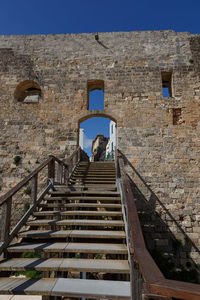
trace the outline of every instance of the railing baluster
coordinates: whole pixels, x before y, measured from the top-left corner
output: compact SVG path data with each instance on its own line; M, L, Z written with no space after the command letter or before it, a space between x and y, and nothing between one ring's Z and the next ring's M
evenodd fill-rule
M2 205L2 209L1 226L1 242L6 241L8 237L10 231L11 217L12 198L12 197L9 197L6 202Z
M38 174L37 174L32 178L31 187L31 196L32 204L36 204L35 203L37 200L37 195L38 179Z

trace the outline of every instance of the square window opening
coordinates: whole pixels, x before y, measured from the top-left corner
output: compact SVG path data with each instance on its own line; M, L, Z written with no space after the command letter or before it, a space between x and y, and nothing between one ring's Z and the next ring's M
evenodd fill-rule
M88 110L103 110L104 108L104 81L102 80L89 80L87 85L88 99Z
M162 81L162 87L163 97L165 98L172 97L172 73L168 73L170 72L166 73L161 73Z

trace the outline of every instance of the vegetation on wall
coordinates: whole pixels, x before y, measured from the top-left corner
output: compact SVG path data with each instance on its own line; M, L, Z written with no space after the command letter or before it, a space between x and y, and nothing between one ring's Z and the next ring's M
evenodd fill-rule
M15 165L19 165L20 161L21 161L21 157L18 155L14 157L13 162Z

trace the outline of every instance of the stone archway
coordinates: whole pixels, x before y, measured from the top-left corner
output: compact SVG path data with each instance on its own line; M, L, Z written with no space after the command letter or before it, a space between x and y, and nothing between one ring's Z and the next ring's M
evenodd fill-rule
M101 117L106 118L114 122L115 122L116 126L116 146L117 144L117 116L116 116L113 114L111 114L105 110L91 110L93 111L88 111L81 115L77 121L77 145L79 145L79 141L80 135L79 137L80 131L80 124L85 121L94 117Z

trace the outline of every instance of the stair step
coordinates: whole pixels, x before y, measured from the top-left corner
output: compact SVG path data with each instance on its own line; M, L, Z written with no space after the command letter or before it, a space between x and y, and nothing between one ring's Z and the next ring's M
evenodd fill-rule
M71 178L98 178L96 179L101 178L103 178L110 179L110 178L114 180L115 180L115 174L107 174L103 173L101 174L97 173L95 174L91 174L85 173L87 174L72 174Z
M115 168L105 168L107 167L97 168L93 167L81 166L82 167L78 167L77 170L76 168L74 172L76 173L77 172L99 172L116 173L115 170Z
M74 179L70 179L70 182L74 182L77 181L87 183L94 184L98 183L101 184L105 184L110 183L115 184L115 179L111 178L104 178L104 180L103 180L100 178L77 178L79 179L75 178Z
M69 181L70 181L70 183L75 181L80 183L81 184L82 182L88 184L88 183L91 184L98 184L96 183L102 184L103 181L106 184L115 184L116 181L114 177L109 177L101 176L103 177L87 176L72 176Z
M80 169L80 168L76 170L72 173L75 175L87 175L89 174L94 175L92 174L102 175L106 174L107 175L116 175L116 174L115 170L99 170L95 171L97 170L85 169Z
M109 162L103 161L105 162L99 161L95 161L97 162L80 162L78 166L79 167L83 166L92 167L96 167L98 168L103 167L107 167L114 168L115 167L115 163L113 162Z
M55 220L41 219L43 220L38 220L28 221L27 224L29 226L47 226L51 225L60 226L77 226L75 225L84 226L103 226L107 227L118 226L124 226L124 225L123 221L117 220L91 220L85 219L59 220Z
M127 260L94 259L68 258L51 258L47 259L39 258L13 258L0 263L0 270L6 271L23 270L53 271L64 271L71 270L69 271L90 272L95 272L116 273L124 273L129 274L129 265Z
M37 251L50 252L71 252L86 253L115 254L127 254L127 249L126 245L122 244L118 244L88 243L68 243L70 242L65 243L61 242L57 243L53 243L49 242L51 243L21 243L14 245L8 247L8 252L33 252Z
M122 216L122 212L116 211L87 211L77 210L79 211L73 210L75 211L44 211L34 212L33 215L36 216L51 216L55 215L68 216Z
M71 185L69 181L69 183L68 188L71 189L81 192L79 191L93 191L93 192L97 190L99 191L103 191L107 193L109 191L115 191L117 190L116 183L112 184L103 184L105 185L99 184L90 184L80 183L76 182L76 185L72 184ZM59 187L59 191L65 190L63 191L66 192L66 187L61 186L63 185L56 186L56 185L54 186L58 189Z
M114 162L100 161L97 161L93 162L80 162L78 166L79 167L83 166L92 167L100 168L103 167L108 167L113 168L115 167L115 163Z
M130 282L122 281L101 280L73 279L59 278L37 279L38 280L27 278L0 278L0 294L14 294L37 295L54 296L75 297L82 298L80 297L93 298L122 299L126 300L130 299Z
M53 275L67 277L64 272L76 272L76 277L81 277L81 272L100 273L108 273L108 278L128 279L130 272L127 258L128 252L126 244L126 235L124 231L124 223L122 219L121 202L120 194L117 190L115 166L114 162L96 162L86 163L82 162L73 172L68 186L57 183L56 190L52 192L39 204L37 209L25 224L24 231L19 232L18 236L22 242L9 245L7 249L8 257L12 257L0 261L0 270L4 272L21 271L31 271L35 270L44 272L43 276L52 276L52 272L60 272ZM130 299L130 282L124 281L91 280L63 278L28 279L24 278L0 278L0 294L11 294L40 295L56 297L68 297L109 299ZM41 258L29 258L22 253L37 253L41 253ZM123 276L118 274L128 274ZM115 276L109 274L117 274Z
M117 204L103 203L66 203L68 204L62 203L49 203L47 204L39 204L38 207L47 208L66 208L70 207L79 208L104 208L102 209L111 208L117 208L115 209L121 208L121 204Z
M104 165L97 165L99 166L95 165L97 166L93 165L80 165L75 169L77 170L81 169L88 170L108 170L115 171L115 167L114 166Z
M78 201L86 200L89 201L121 201L121 198L119 197L104 197L98 196L100 197L90 196L76 196L72 197L68 196L61 196L63 197L57 196L59 197L45 197L45 200L50 201L73 201L71 200Z
M79 168L75 170L73 174L75 174L75 175L79 173L80 173L85 175L89 173L91 174L95 174L99 175L104 174L109 174L116 175L116 173L114 169L100 169L88 168L90 169L86 168Z
M90 238L95 239L93 238L106 239L125 239L126 236L124 231L100 230L60 230L56 231L50 230L32 230L28 231L24 231L19 233L18 236L21 237L42 239L43 238Z
M97 196L101 195L118 196L118 197L120 196L119 192L115 191L100 191L96 190L90 191L89 190L85 191L86 190L82 191L73 191L65 190L67 191L61 190L63 191L53 191L52 190L51 195L57 196L55 195L61 195L61 194L66 196L73 195L97 195Z

